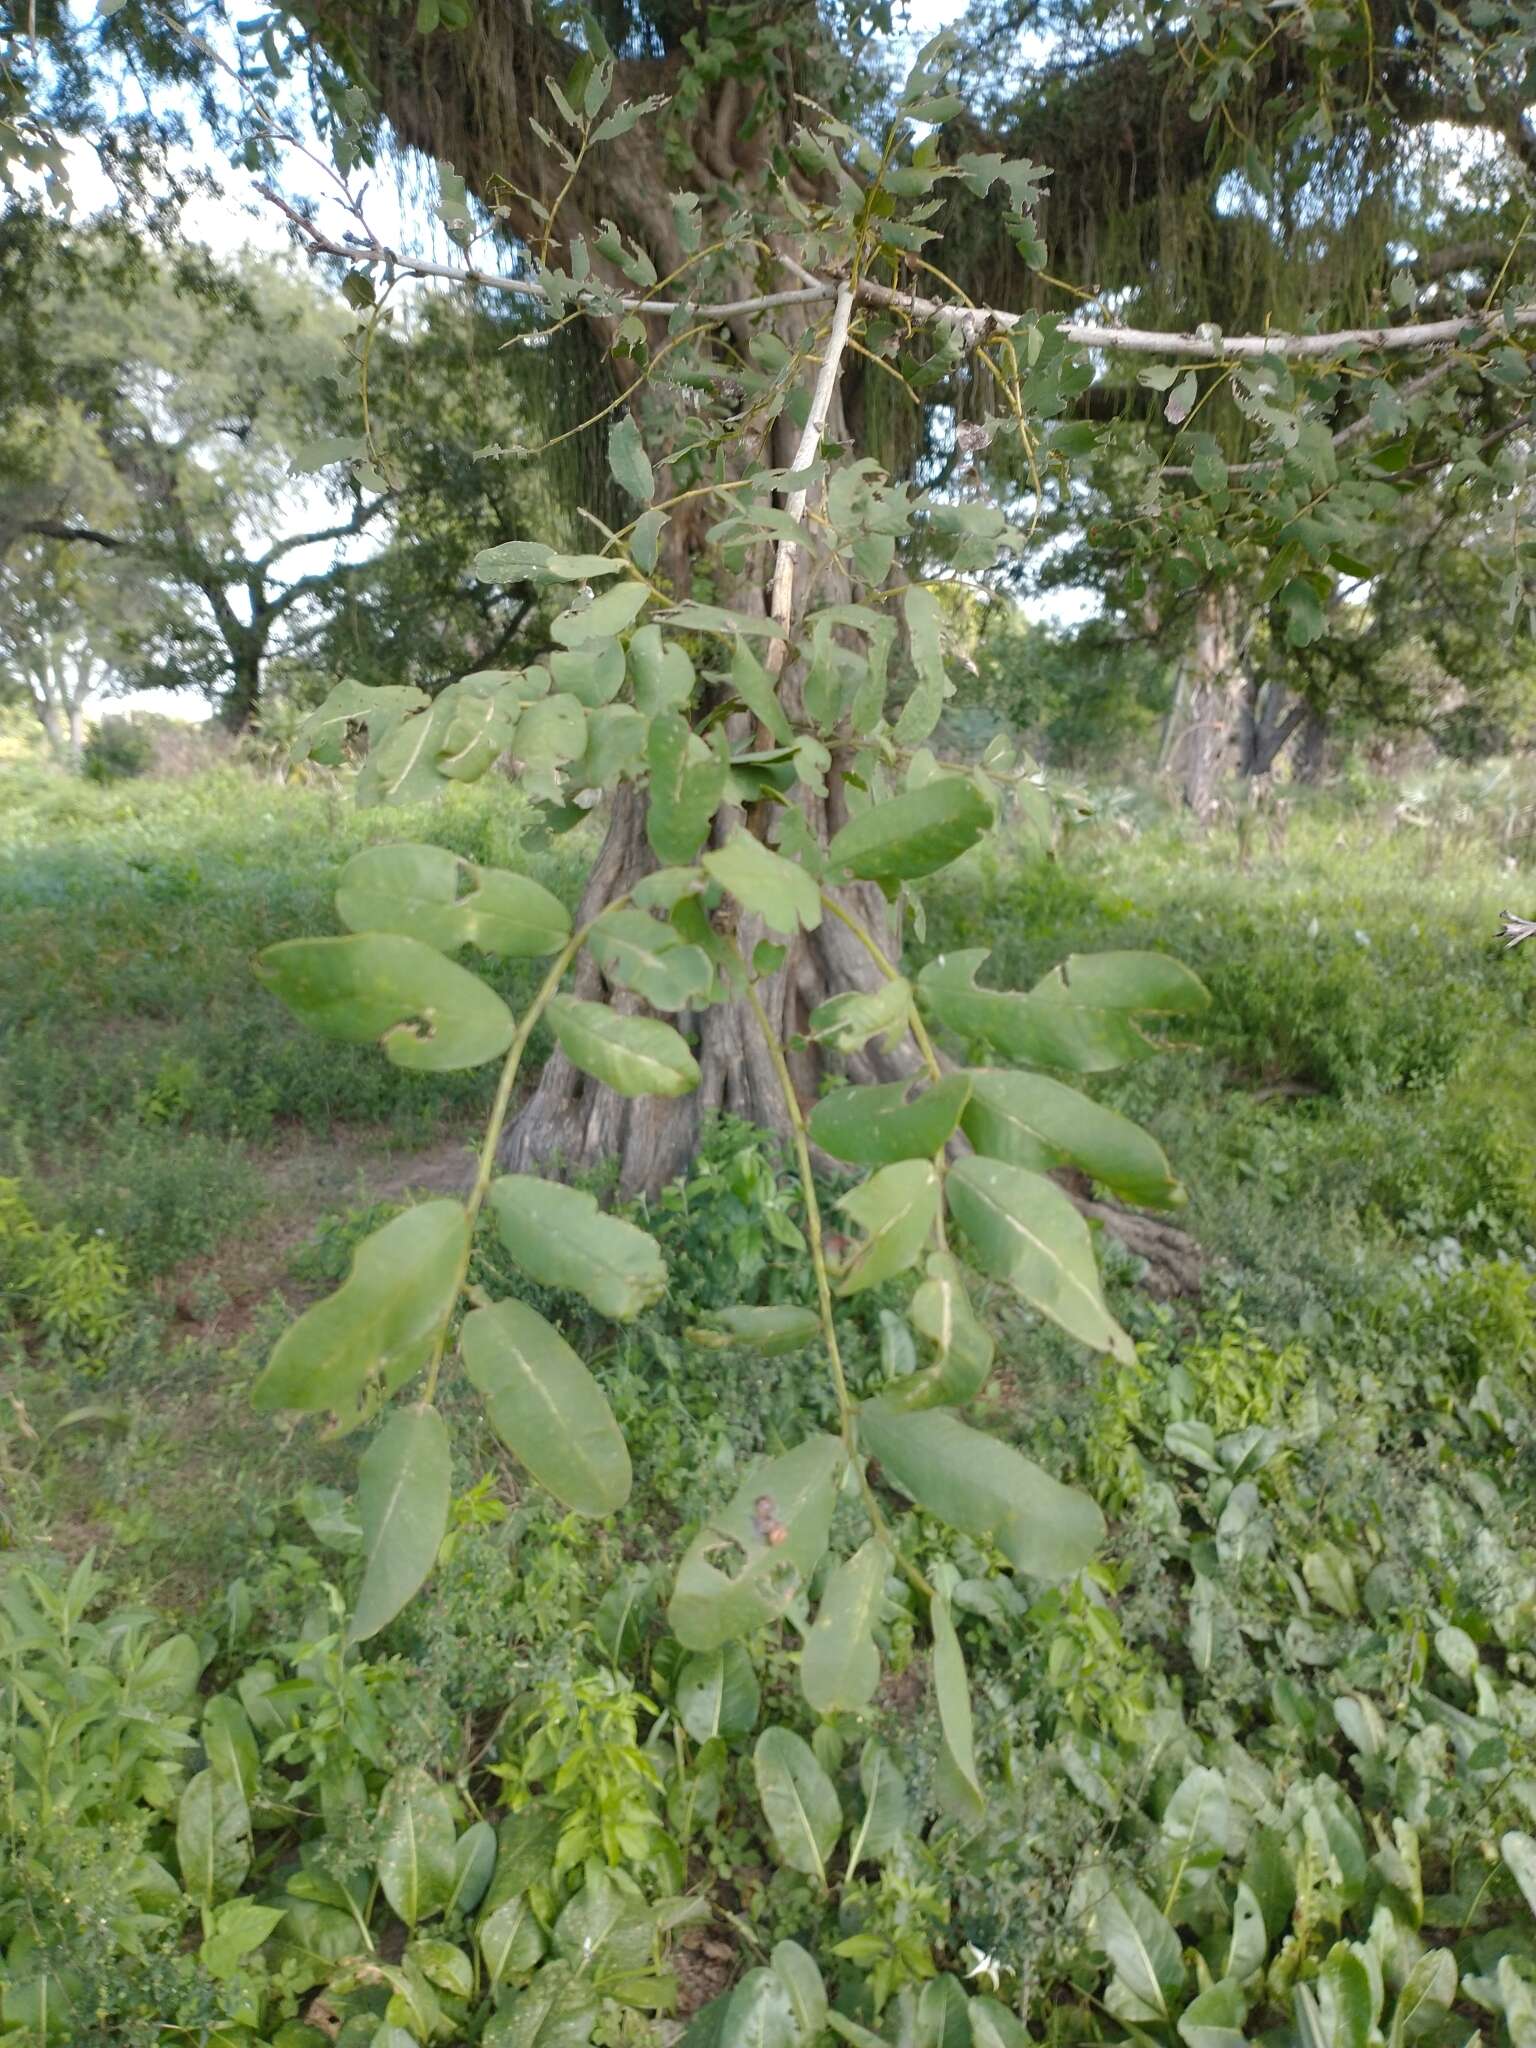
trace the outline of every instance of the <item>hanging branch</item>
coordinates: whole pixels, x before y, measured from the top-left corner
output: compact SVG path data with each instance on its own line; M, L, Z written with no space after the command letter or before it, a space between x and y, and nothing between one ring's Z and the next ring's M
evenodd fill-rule
M848 341L854 295L852 287L844 283L838 290L831 326L806 423L794 456L791 473L804 472L817 459L837 384L842 359ZM786 659L788 635L793 622L793 594L795 565L799 550L798 542L786 536L778 542L768 614L785 633L769 647L766 664L770 674L776 679ZM808 499L808 489L801 487L789 496L784 510L797 527L804 522Z

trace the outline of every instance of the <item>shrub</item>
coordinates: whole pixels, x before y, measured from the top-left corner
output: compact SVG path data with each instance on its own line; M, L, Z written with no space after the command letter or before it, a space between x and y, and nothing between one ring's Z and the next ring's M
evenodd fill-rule
M155 744L151 735L124 718L108 716L87 737L82 756L82 771L89 781L103 784L140 777L150 772L155 763Z

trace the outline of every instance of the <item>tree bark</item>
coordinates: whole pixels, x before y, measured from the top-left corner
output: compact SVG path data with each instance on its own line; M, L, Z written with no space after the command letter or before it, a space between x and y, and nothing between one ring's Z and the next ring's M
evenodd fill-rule
M1164 753L1164 768L1175 777L1185 805L1203 822L1214 812L1220 781L1237 765L1238 731L1245 682L1237 641L1237 595L1231 589L1204 590L1198 598L1191 641L1176 702L1177 724L1172 721Z
M1324 771L1328 728L1326 716L1315 706L1308 705L1297 750L1295 769L1297 781L1313 787L1322 781Z

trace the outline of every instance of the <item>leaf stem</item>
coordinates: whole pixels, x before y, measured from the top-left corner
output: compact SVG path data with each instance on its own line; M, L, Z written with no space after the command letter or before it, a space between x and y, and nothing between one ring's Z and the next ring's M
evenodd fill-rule
M479 1156L475 1180L465 1204L467 1228L453 1297L456 1303L466 1284L477 1220L494 1173L503 1129L522 1059L531 1035L569 968L597 923L596 917L575 931L554 961L517 1028L506 1055ZM422 1400L429 1404L434 1400L452 1315L440 1327L429 1364ZM604 905L600 917L624 906L629 900L627 893Z
M915 1590L931 1601L935 1592L920 1570L904 1556L870 1483L858 1449L855 1406L850 1395L838 1340L819 1201L816 1191L806 1124L783 1051L737 948L731 948L743 973L747 999L755 1017L776 1076L790 1124L806 1211L808 1240L817 1284L819 1316L839 1409L840 1431L870 1522Z
M822 905L841 921L867 950L887 980L893 981L901 978L898 970L863 924L827 891L821 891ZM914 1005L909 1014L909 1027L931 1079L938 1081L943 1078L943 1071L928 1031Z

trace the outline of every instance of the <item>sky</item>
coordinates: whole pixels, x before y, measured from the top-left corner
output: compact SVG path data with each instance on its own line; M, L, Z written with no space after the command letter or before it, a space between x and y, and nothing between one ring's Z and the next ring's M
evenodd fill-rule
M186 204L181 220L187 239L203 243L221 258L234 258L247 248L268 255L295 256L292 232L277 210L255 192L252 180L233 167L223 170L219 194L196 193ZM371 184L365 206L369 226L387 245L453 260L457 254L431 215L427 203L386 175ZM114 191L89 143L77 140L71 147L69 169L76 214L86 217L116 204ZM955 0L912 0L906 11L906 29L891 39L892 57L909 60L930 37L960 18L964 10ZM188 720L211 716L211 707L195 693L158 690L96 698L90 713L142 709ZM324 225L340 229L344 219L333 203L326 221L328 191L321 171L294 152L284 175L287 194L320 201ZM1089 593L1058 592L1027 606L1031 613L1057 624L1072 623L1094 607ZM317 488L299 484L291 505L289 531L324 522L326 505ZM219 155L211 137L185 151L186 164L206 171ZM329 552L315 549L313 561L304 552L292 558L296 574L324 568ZM196 135L195 115L188 115Z

